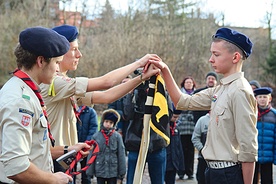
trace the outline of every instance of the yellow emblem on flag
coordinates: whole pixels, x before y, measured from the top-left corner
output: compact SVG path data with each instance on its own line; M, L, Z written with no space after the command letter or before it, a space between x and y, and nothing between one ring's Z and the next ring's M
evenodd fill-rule
M168 136L166 133L166 129L163 128L168 124L169 120L169 116L167 100L166 96L165 85L163 78L159 75L158 75L156 80L154 96L153 98L152 113L150 121L150 126L154 132L155 132L163 138L164 138L167 144L168 146L170 142L169 134Z

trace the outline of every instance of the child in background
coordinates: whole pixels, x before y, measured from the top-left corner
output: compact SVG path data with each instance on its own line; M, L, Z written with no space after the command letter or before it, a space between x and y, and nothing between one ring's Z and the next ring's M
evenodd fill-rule
M95 160L91 166L90 166L86 172L88 176L93 177L93 176L97 177L97 184L105 184L106 181L109 184L116 184L118 179L124 180L123 179L126 173L125 147L123 143L122 136L115 130L116 126L120 119L120 115L116 110L112 109L108 109L103 112L100 125L100 130L92 136L92 140L94 140L98 143L100 152L97 155ZM89 160L92 155L91 152L87 159Z
M84 142L88 140L91 140L94 133L96 133L98 129L98 119L96 111L91 107L89 106L79 106L79 108L76 115L79 119L79 121L82 121L75 124L77 125L78 141L80 142ZM84 173L81 173L81 184L91 184L91 178L86 175L86 172L82 172ZM85 167L87 162L87 156L80 161L81 168Z
M175 180L176 174L179 170L184 170L184 164L183 151L182 149L180 135L176 126L179 116L180 115L182 111L180 110L176 110L173 104L173 113L172 117L170 121L170 143L166 149L167 153L167 161L166 166L165 183L168 184L175 184Z
M273 163L276 164L276 141L275 137L276 133L276 110L271 105L272 95L271 97L272 89L268 87L261 87L254 90L254 92L258 105L258 119L257 123L258 135L258 159L255 166L255 170L253 184L259 183L259 176L258 174L260 171L261 181L262 184L273 183Z

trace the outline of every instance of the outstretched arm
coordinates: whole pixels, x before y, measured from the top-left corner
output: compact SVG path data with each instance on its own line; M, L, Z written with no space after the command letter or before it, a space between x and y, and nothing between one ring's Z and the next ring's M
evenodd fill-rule
M105 91L94 91L92 95L91 103L98 104L105 104L110 103L122 97L128 93L130 91L136 87L143 81L149 78L153 75L155 75L161 71L153 65L150 65L148 70L140 76L138 76L130 80L129 81L113 87Z
M102 76L94 78L90 78L88 83L87 92L101 90L108 89L120 83L125 78L135 70L138 68L143 67L149 62L152 61L156 61L160 59L156 54L147 54L147 55L132 63L114 70Z

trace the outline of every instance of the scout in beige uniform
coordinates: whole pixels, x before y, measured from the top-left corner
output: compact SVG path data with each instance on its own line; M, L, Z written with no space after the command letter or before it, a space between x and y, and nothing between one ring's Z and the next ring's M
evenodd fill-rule
M211 184L228 183L239 184L243 183L248 184L252 183L254 167L254 163L257 158L257 132L256 128L257 114L256 102L251 87L241 71L244 60L251 54L253 45L249 38L243 34L227 28L220 28L213 37L213 41L211 47L211 56L209 61L216 72L224 75L220 82L221 84L213 88L209 88L191 96L182 94L174 80L168 66L162 62L152 62L161 69L169 93L174 103L177 104L177 109L186 110L206 110L211 109L210 120L206 143L202 151L203 156L207 161L208 167L205 173L206 183Z
M15 50L15 54L17 58L17 62L19 69L14 72L14 76L4 85L0 92L0 109L1 113L0 120L0 183L43 183L47 184L58 183L67 183L73 179L63 173L52 173L53 169L52 159L50 151L50 140L48 136L48 132L46 116L43 112L42 105L39 100L40 99L37 85L43 82L50 83L57 67L57 63L61 61L63 56L69 49L69 44L66 39L50 29L38 27L29 28L21 32L19 38L20 43Z
M143 67L152 60L159 60L158 56L153 54L148 54L136 61L130 64L110 72L100 77L94 78L87 78L83 77L69 78L66 73L70 70L76 70L78 65L79 59L83 56L78 48L78 42L77 40L78 32L75 26L65 25L54 27L53 30L66 37L70 44L70 50L65 54L62 63L60 61L59 70L51 85L40 85L42 92L41 92L46 105L49 116L49 120L51 124L51 129L57 145L62 146L72 145L78 143L76 125L77 121L74 112L74 107L76 104L76 99L78 99L82 105L87 105L103 103L105 104L110 103L122 97L146 79L160 71L159 69L154 69L151 65L145 74L144 72L141 76L136 77L125 83L118 85L122 80L136 69L140 67ZM58 166L54 160L55 166L55 171L60 171L59 164ZM95 91L98 90L109 89L105 91ZM85 92L93 92L94 93L87 93ZM86 98L79 98L84 96Z

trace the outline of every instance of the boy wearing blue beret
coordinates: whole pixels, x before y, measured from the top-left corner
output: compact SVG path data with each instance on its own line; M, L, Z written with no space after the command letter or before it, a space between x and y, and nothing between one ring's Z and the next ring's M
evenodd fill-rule
M70 49L64 56L62 62L59 63L59 70L50 85L46 84L40 85L42 95L48 110L52 133L56 141L56 145L60 146L64 146L64 153L67 152L67 147L78 143L76 123L82 124L79 118L76 116L78 108L77 103L81 105L91 106L91 104L108 104L122 97L145 80L159 72L159 69L154 69L153 66L149 66L147 70L139 76L132 79L126 83L119 84L124 78L138 68L143 67L152 60L160 60L155 54L148 54L136 61L112 71L102 76L93 78L81 77L76 77L72 78L67 75L67 72L76 70L80 61L82 54L79 49L78 38L78 31L75 26L67 25L61 25L53 28L53 30L62 35L70 42ZM54 159L55 168L54 166L55 172L64 171Z
M100 127L100 131L96 132L91 138L98 143L100 152L98 153L95 161L89 168L86 172L88 176L93 177L94 175L97 179L97 183L100 184L110 183L115 184L117 183L117 179L123 180L126 173L125 147L124 146L121 134L118 133L115 129L117 124L120 120L120 114L116 110L112 109L106 109L103 113L101 120ZM92 151L87 160L92 156Z
M19 39L19 43L14 51L18 68L13 72L13 76L9 79L1 89L0 94L0 112L1 110L0 122L0 183L67 183L72 180L72 177L60 172L58 173L53 173L53 167L52 158L61 156L63 152L63 147L59 146L54 147L54 138L51 133L44 102L41 96L38 85L42 83L50 84L58 67L58 63L62 61L64 55L69 49L70 45L66 38L58 34L54 31L48 28L40 27L31 27L20 32ZM69 147L69 149L74 149L78 151L84 148L91 148L87 144L83 143ZM88 155L88 152L82 152ZM54 149L56 154L53 154Z
M257 104L251 87L249 83L245 78L242 69L243 64L252 52L252 41L245 35L237 31L224 27L218 29L213 36L210 50L211 54L209 61L215 72L223 75L219 85L213 88L209 88L201 91L191 96L182 93L173 78L169 68L164 62L153 62L161 71L166 84L166 87L177 109L184 110L211 110L207 138L206 142L202 150L202 154L207 163L208 167L205 172L206 184L236 183L234 184L252 184L253 180L254 168L257 157L257 131L256 127L257 117Z
M268 87L261 87L254 90L258 105L258 119L257 123L258 135L258 160L256 163L255 168L254 179L253 184L259 184L259 172L260 174L262 184L267 183L273 183L273 163L276 164L276 137L275 139L276 131L276 110L271 105L272 98L271 93L272 93L272 89Z

